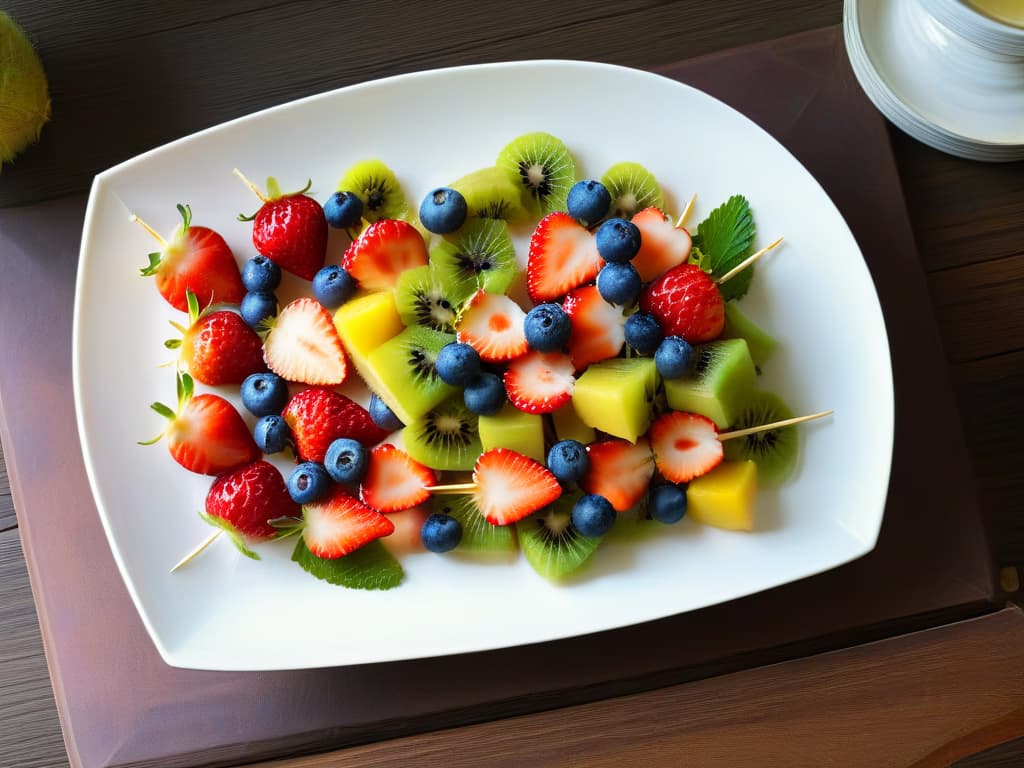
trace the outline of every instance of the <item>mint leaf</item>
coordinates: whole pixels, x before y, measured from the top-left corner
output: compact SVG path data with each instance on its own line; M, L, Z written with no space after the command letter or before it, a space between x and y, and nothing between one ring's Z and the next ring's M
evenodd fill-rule
M321 558L312 554L305 545L304 539L300 537L291 558L305 570L317 578L332 584L356 589L377 590L386 590L398 586L403 579L404 573L400 564L384 547L379 541L373 541L345 556L334 559Z
M748 201L741 195L734 195L713 211L698 226L692 243L700 252L713 278L720 278L752 254L756 230ZM749 267L719 287L724 299L730 300L742 297L748 291L753 275L753 267Z
M199 512L199 516L208 524L221 530L231 541L241 554L253 560L260 560L260 556L248 548L242 535L227 521L222 518L212 516L203 512Z

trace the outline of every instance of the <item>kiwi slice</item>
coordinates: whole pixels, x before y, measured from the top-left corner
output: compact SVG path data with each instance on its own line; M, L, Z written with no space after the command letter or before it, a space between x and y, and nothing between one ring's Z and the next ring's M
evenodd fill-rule
M754 460L758 468L757 476L760 483L765 486L773 486L782 483L795 467L799 443L798 432L796 426L790 426L723 441L725 457L728 461ZM755 391L741 410L732 425L732 429L743 429L792 418L794 414L787 404L775 394L765 391Z
M561 140L547 133L537 132L525 134L514 139L502 149L498 156L496 163L509 177L518 183L528 210L534 215L545 215L554 211L565 210L568 193L576 180L576 165L568 149Z
M721 430L734 424L744 405L750 400L756 386L756 372L746 341L742 339L728 339L709 343L695 347L695 361L691 373L681 378L663 380L668 405L674 410L700 414L710 418Z
M601 178L601 182L608 190L612 201L607 218L622 218L628 220L636 213L649 207L654 206L664 210L665 202L660 186L652 173L643 166L634 162L620 162L610 167Z
M472 497L465 495L434 495L431 500L431 512L447 514L459 521L462 526L462 538L455 552L459 553L489 555L507 554L515 551L517 547L513 526L499 526L491 524L480 513Z
M380 219L402 219L408 214L408 205L400 185L395 175L387 165L375 158L356 163L347 170L339 182L337 190L353 192L363 201L363 217L367 222L372 223Z
M581 494L577 492L564 495L552 504L536 513L520 521L516 525L520 546L527 560L537 573L551 581L559 581L573 574L587 561L600 545L602 538L583 536L571 523L572 509Z
M462 194L466 201L469 218L499 219L512 223L519 223L528 219L529 213L524 205L519 186L501 169L495 166L483 168L466 175L449 185Z
M454 333L456 320L463 304L473 292L473 287L466 283L444 278L438 270L428 265L406 270L400 275L395 288L395 304L400 317L405 326L420 326L444 333Z
M460 395L447 400L432 408L419 419L407 425L402 432L405 449L413 458L429 467L440 470L472 470L477 459L483 450L478 430L478 417L466 408Z
M442 381L436 372L435 361L440 348L456 340L454 335L440 333L417 325L403 331L371 352L366 359L362 373L368 387L380 397L404 424L411 424L447 398L456 393L456 389Z
M442 282L451 289L453 294L470 293L482 288L491 293L505 293L517 275L517 267L514 246L506 221L490 219L474 219L465 224L457 233L446 237L430 251L430 263L436 270Z

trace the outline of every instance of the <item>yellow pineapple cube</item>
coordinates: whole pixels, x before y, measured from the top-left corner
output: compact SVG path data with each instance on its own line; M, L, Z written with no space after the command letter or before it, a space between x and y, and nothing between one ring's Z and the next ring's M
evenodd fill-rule
M724 529L750 531L754 529L757 486L757 466L755 461L724 462L710 472L691 481L687 488L687 515L695 521Z
M369 293L349 301L337 309L334 316L334 323L345 348L360 375L366 378L367 374L366 357L374 350L401 332L405 327L397 311L393 296L390 291Z
M593 428L634 443L640 435L646 433L650 425L657 378L654 360L650 358L610 359L590 365L575 383L572 398L572 406L583 423Z
M478 431L484 452L492 448L503 447L529 457L543 464L546 460L544 445L544 431L543 420L540 415L526 413L518 410L510 403L506 403L496 414L480 416L478 420Z
M593 428L583 423L571 402L551 413L553 423L558 440L575 440L586 446L596 440L596 433Z

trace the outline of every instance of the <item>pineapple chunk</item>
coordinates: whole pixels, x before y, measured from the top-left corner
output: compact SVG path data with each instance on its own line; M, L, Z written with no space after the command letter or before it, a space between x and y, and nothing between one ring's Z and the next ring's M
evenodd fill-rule
M654 360L650 358L633 358L629 359L613 359L590 365L575 383L572 399L572 404L580 419L588 426L634 443L640 435L646 433L650 425L657 380L657 375Z
M558 440L575 440L584 445L588 445L596 440L596 433L593 428L583 423L571 402L555 411L551 415L554 427Z
M405 327L398 314L393 296L390 291L367 294L349 301L336 310L334 317L334 323L345 349L360 375L366 378L366 359L372 351L401 332Z
M546 463L543 421L540 415L526 413L518 410L510 403L506 403L498 413L487 416L480 416L478 420L478 431L484 451L499 447L504 447L533 459L542 464Z
M753 530L757 485L757 464L753 461L724 462L710 472L690 482L687 488L687 516L698 522L725 529L749 531Z

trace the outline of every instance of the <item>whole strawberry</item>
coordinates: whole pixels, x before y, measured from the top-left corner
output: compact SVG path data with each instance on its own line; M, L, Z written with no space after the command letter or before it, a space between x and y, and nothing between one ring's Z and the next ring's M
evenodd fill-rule
M322 207L316 200L304 194L310 188L311 184L297 192L283 194L274 178L267 179L268 194L266 195L236 169L235 172L261 200L263 206L252 216L239 215L239 219L244 221L253 220L253 243L258 252L276 263L282 268L306 280L311 280L324 265L326 253L328 226Z
M254 540L265 540L273 537L277 530L267 522L280 517L301 517L301 507L291 499L281 474L276 467L264 461L257 461L218 477L213 483L206 497L206 516L215 519L207 521L218 527Z
M686 263L672 268L651 284L645 291L640 300L640 308L656 318L666 336L680 336L693 345L713 340L721 334L724 326L724 301L717 286L710 276L697 265Z
M347 397L329 389L314 387L300 392L293 396L284 409L282 415L292 432L299 460L323 463L328 448L333 441L339 438L351 438L368 447L375 445L389 434L377 426L371 419L367 410Z
M153 276L158 290L168 303L180 311L187 311L186 291L190 290L205 303L239 303L246 293L235 257L221 235L209 228L191 224L192 213L189 206L178 204L177 209L183 221L168 240L135 217L162 245L161 251L149 254L149 264L140 270L142 276Z
M177 328L183 332L183 338L165 341L166 348L180 349L180 363L197 380L208 385L239 384L250 374L268 370L263 357L263 342L236 312L224 310L210 313L200 312L197 297L188 291L188 307L190 322L188 329L172 323Z

